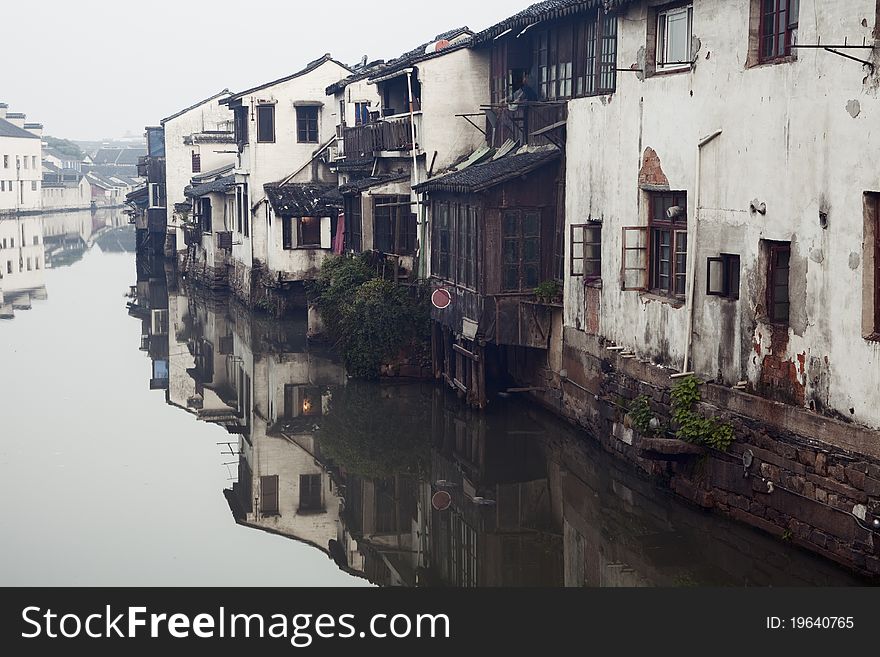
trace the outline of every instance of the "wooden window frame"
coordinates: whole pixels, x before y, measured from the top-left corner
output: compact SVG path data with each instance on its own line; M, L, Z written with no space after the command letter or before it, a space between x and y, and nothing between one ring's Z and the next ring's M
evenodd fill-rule
M320 137L320 107L313 105L305 105L295 107L296 115L297 143L319 143ZM314 117L310 116L314 112ZM314 133L311 132L313 127Z
M507 208L502 211L501 242L502 246L501 253L501 291L507 293L531 293L542 281L542 241L543 213L541 208L524 208ZM505 269L514 264L505 262L506 244L514 241L517 245L517 259L516 266L518 274L518 286L514 288L506 286ZM526 240L537 239L537 252L535 261L526 260L524 255ZM536 215L537 221L537 232L533 235L525 235L524 230L524 225L527 215ZM516 215L517 234L511 237L505 234L505 220L508 215ZM536 269L536 279L534 284L527 283L526 274L527 267L534 262Z
M680 301L685 298L687 290L687 241L688 237L687 224L687 192L682 190L672 190L668 191L649 191L648 238L648 262L649 268L648 289L651 293ZM658 218L657 205L661 198L670 197L675 204L675 197L684 197L685 216L674 218ZM655 234L660 232L669 232L669 269L667 287L662 287L660 280L662 275L659 268L660 262L658 250L660 247ZM678 288L679 279L685 284L679 292ZM684 258L682 265L680 255Z
M200 153L195 150L191 150L191 165L192 173L200 173L201 171Z
M631 226L622 228L622 245L621 290L626 291L636 291L643 292L648 289L648 274L650 266L649 257L649 232L647 226ZM628 284L628 272L641 272L640 283L635 285ZM641 260L641 265L636 267L629 266L629 252L641 254L636 260ZM640 235L633 246L628 238L630 234Z
M247 107L243 106L238 106L233 109L233 117L234 134L237 146L241 148L249 142L249 123L248 116L249 112Z
M570 276L583 277L585 281L601 280L601 249L602 241L601 236L602 222L591 222L590 223L572 224L570 228ZM588 246L598 246L598 257L587 257ZM576 246L580 246L580 256L578 256ZM587 267L588 263L592 263L593 267ZM580 271L576 271L580 263ZM580 238L578 238L578 231L580 231Z
M276 115L274 104L259 104L256 108L256 121L257 143L274 143L276 140L276 127L275 123ZM263 124L265 115L269 117L268 122L268 126Z
M373 197L373 212L374 246L376 250L395 255L404 256L415 255L418 241L417 228L415 214L411 212L411 197L407 195L383 195ZM380 221L389 221L389 231L381 230L382 235L389 234L388 250L381 248L379 243L380 227Z
M707 258L706 285L706 295L732 300L739 300L740 276L740 255L723 253L718 256ZM721 284L717 289L712 287L712 268L714 262L720 269L720 276Z
M297 240L296 248L308 249L321 248L321 217L316 216L314 217L295 217ZM317 228L310 226L309 230L316 231L317 241L306 241L305 227L304 223L312 224L316 224ZM303 220L309 220L308 222Z
M758 62L762 64L786 61L796 58L796 50L791 47L797 40L798 22L797 18L793 23L790 19L790 9L792 4L796 3L799 14L799 0L774 0L774 9L770 12L765 11L765 0L758 0L757 9L760 17L757 37L758 45ZM765 54L765 42L769 37L772 41L772 55ZM770 36L765 33L769 16L773 22L773 31ZM785 17L785 25L781 27L780 22L783 13ZM784 39L784 45L780 54L780 38Z
M873 202L874 220L873 250L874 256L874 288L873 292L874 304L874 333L875 339L880 340L880 194L873 194L870 200ZM880 11L880 4L878 4L878 11Z
M212 233L212 205L209 197L200 197L197 201L199 225L203 233Z
M692 49L691 42L693 38L693 2L657 7L656 16L654 52L654 68L656 73L665 73L689 70L692 66ZM687 12L688 61L674 61L667 64L665 60L668 43L668 15L673 14L679 14Z
M768 323L781 326L788 326L790 322L790 281L791 259L791 242L782 242L768 241L767 246L768 259L767 263L766 294L767 319ZM788 298L786 302L779 302L787 304L788 308L784 318L776 315L777 295L776 274L781 268L787 272L785 286ZM788 253L788 265L783 268L776 265L776 256L781 253Z
M298 512L314 513L324 510L322 474L315 473L311 474L300 474L299 479L299 499Z
M362 195L355 196L346 196L344 199L344 207L345 221L344 246L345 250L350 252L359 253L363 251L362 201Z

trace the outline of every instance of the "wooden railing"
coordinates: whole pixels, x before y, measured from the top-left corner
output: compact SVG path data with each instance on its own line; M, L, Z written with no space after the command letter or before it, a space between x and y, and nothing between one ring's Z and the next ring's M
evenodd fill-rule
M347 158L355 158L370 155L382 151L407 151L413 149L412 128L411 120L409 114L398 117L383 119L376 122L354 127L348 127L343 129L344 153ZM417 141L419 124L417 116L416 127L417 132L416 137Z
M545 102L538 101L521 103L514 105L499 105L492 108L497 118L492 134L492 145L499 148L507 139L513 139L521 144L536 146L554 143L560 139L560 135L564 134L563 130L552 130L539 135L533 134L548 127L564 123L567 119L567 107L565 102Z

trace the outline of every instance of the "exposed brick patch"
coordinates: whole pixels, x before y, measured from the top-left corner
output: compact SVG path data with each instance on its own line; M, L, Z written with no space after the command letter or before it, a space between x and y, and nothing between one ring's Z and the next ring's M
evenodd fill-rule
M660 187L669 188L669 181L662 169L660 159L657 153L652 148L648 147L644 150L642 166L639 173L639 186Z

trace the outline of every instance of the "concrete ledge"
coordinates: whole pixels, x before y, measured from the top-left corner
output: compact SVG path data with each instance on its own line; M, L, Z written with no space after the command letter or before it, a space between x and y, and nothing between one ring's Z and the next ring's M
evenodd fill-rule
M706 451L698 445L677 439L660 438L652 437L641 437L638 443L640 454L643 458L665 460L673 459L676 457L689 457L701 455Z
M744 392L713 384L703 386L702 401L743 416L756 419L775 429L815 439L832 447L880 459L880 432L819 415L798 407L787 405Z

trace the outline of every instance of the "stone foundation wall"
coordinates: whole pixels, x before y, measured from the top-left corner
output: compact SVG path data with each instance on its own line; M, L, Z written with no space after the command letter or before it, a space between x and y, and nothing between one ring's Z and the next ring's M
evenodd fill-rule
M670 435L642 435L632 427L627 413L630 402L640 395L648 396L653 413L664 425L671 415L670 394L674 381L669 370L606 350L596 337L567 328L563 353L563 369L558 373L533 366L530 380L547 388L534 394L542 403L585 428L606 449L656 478L687 500L763 530L872 577L880 577L880 529L872 530L872 521L880 516L880 433L711 383L701 386L702 401L697 409L705 416L713 416L732 425L737 439L727 452L685 443Z

